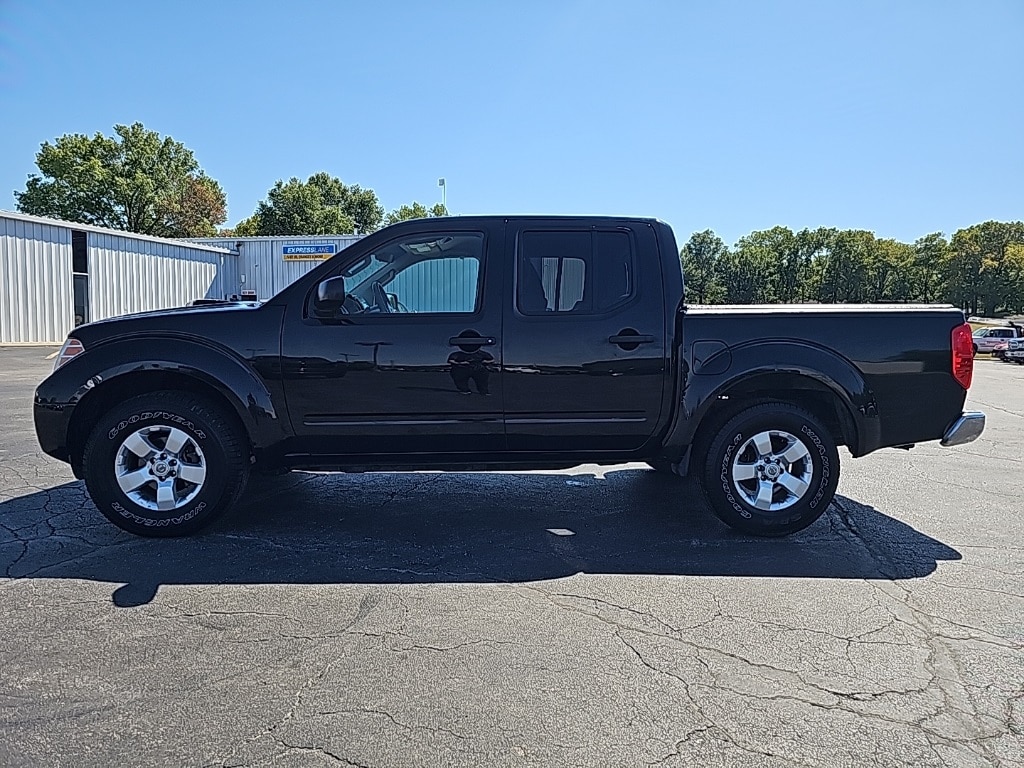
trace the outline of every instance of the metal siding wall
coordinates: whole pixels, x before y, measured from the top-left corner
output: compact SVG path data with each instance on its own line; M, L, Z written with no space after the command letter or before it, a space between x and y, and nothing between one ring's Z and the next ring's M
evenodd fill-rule
M63 226L44 224L0 216L0 343L61 343L72 327L74 319L72 287L72 262L71 229Z
M320 260L285 261L283 257L283 245L317 245L333 243L341 250L360 240L363 236L351 235L322 235L318 236L292 236L215 238L189 239L193 242L233 249L237 246L240 256L240 274L246 275L246 282L240 285L243 290L255 290L259 299L268 299L320 264Z
M127 236L88 232L90 320L98 320L119 315L185 305L198 298L220 298L238 291L231 280L235 271L226 265L237 258L232 254L193 248L183 244L137 240Z
M422 262L401 273L387 287L387 291L397 295L402 303L412 312L471 312L475 310L479 272L479 262L475 259L448 258Z

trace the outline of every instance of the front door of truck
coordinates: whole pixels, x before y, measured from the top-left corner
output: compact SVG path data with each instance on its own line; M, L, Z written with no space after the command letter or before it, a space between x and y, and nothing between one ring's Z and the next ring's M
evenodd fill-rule
M664 295L655 233L649 226L558 222L512 221L506 231L507 281L513 288L505 297L503 376L508 446L512 451L550 451L617 452L637 450L654 434L661 413L666 370L666 344Z
M500 224L443 229L434 223L383 242L368 250L354 245L332 276L342 278L343 291L339 294L338 281L314 284L299 317L285 323L282 344L282 370L289 412L295 434L310 452L323 455L359 455L372 463L372 456L421 453L452 454L503 450L501 359L501 275L497 258L503 245Z

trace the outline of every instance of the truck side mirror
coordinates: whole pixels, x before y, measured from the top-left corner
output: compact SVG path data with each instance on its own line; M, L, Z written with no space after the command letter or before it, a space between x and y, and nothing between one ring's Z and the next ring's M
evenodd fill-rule
M343 306L347 296L344 276L337 276L324 280L318 284L313 303L314 315L319 318L334 318Z

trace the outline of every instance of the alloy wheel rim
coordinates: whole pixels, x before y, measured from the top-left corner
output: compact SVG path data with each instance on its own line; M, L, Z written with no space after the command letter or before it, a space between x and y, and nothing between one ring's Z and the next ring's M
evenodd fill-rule
M804 498L810 488L814 475L814 466L810 450L804 442L789 432L774 429L761 431L746 440L735 454L731 464L731 479L734 490L748 505L762 512L780 512L790 508Z
M188 504L199 494L204 486L207 474L206 458L197 442L183 430L166 425L152 425L138 429L123 440L116 454L114 464L115 479L119 487L132 502L150 511L173 512Z

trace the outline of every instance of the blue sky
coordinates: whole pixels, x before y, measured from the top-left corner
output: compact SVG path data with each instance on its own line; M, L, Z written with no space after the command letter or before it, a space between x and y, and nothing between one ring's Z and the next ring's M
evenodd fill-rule
M388 209L413 201L439 202L438 176L447 178L449 208L456 213L589 213L657 216L673 224L681 241L693 231L712 227L727 241L772 225L856 227L909 241L930 231L951 231L987 219L1024 219L1024 0L892 0L757 2L558 2L340 2L192 0L158 3L106 1L0 0L0 208L12 209L41 142L71 132L111 134L113 124L137 121L185 143L228 194L230 224L250 214L275 180L324 170L375 191Z

